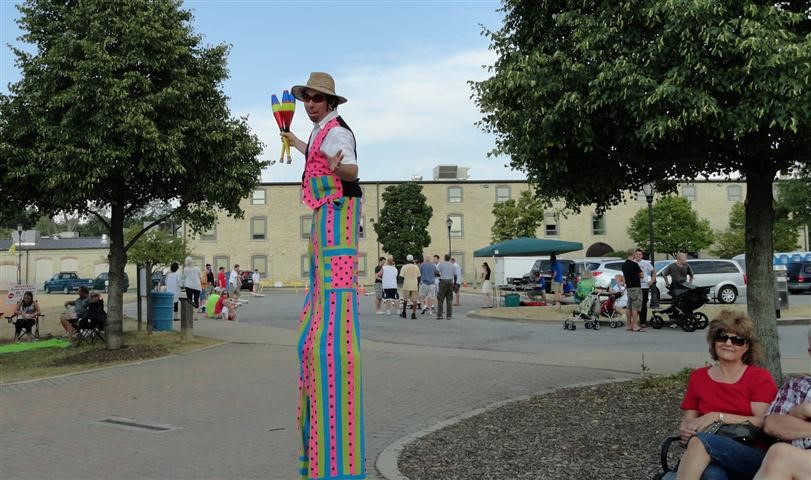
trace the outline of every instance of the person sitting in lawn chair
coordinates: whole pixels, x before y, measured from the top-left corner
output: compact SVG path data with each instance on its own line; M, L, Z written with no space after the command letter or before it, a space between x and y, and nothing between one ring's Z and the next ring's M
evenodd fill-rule
M19 342L22 339L23 335L27 335L29 341L33 340L34 336L32 332L32 328L37 323L37 318L41 313L40 307L34 298L32 291L25 291L23 298L17 305L13 315L9 319L10 323L15 316L14 324L15 326L15 340Z

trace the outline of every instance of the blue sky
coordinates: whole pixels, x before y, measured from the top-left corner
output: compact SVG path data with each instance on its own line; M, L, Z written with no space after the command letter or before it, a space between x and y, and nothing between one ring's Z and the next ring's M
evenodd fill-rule
M483 65L493 65L495 58L479 25L494 29L501 23L498 0L378 1L304 1L190 0L183 4L195 14L194 27L207 44L226 43L232 45L229 57L230 78L223 86L234 114L248 117L251 127L266 145L262 158L277 159L281 145L270 107L270 95L306 81L311 71L327 71L335 77L337 92L350 100L338 109L356 134L361 180L405 180L416 174L430 180L434 165L451 164L470 167L470 179L521 179L525 176L506 167L507 158L487 158L486 154L494 147L494 138L473 125L481 116L471 99L467 81L487 78ZM0 89L7 94L7 84L20 78L7 45L15 42L20 33L14 20L19 16L13 2L0 2L0 63ZM263 174L264 181L295 181L299 179L303 157L294 153L293 165L272 165ZM299 104L291 129L302 139L308 135L311 125Z

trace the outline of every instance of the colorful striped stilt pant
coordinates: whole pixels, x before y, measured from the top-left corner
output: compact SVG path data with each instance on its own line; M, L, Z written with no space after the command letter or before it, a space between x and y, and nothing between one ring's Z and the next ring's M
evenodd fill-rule
M306 296L301 316L299 344L300 379L299 384L300 395L298 416L301 439L299 474L301 479L366 479L358 300L355 288L357 279L357 245L361 198L343 197L314 210L309 245L310 267L310 288Z

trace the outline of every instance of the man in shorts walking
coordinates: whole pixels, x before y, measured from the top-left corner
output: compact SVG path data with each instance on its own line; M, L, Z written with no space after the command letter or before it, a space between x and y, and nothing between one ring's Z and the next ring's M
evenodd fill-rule
M422 259L420 262L420 279L419 294L423 307L422 312L423 316L427 311L432 315L436 296L436 281L438 273L436 264L431 262L430 259Z
M646 331L637 324L638 317L642 304L642 298L641 279L643 275L643 271L635 259L636 253L631 253L622 266L622 270L626 285L627 301L626 316L628 323L628 330L635 332L641 332Z
M412 305L412 310L411 319L417 319L416 314L418 298L418 286L420 274L420 269L414 263L414 257L410 254L406 257L407 262L400 270L399 276L403 278L403 307L400 316L406 318L406 310L409 299Z

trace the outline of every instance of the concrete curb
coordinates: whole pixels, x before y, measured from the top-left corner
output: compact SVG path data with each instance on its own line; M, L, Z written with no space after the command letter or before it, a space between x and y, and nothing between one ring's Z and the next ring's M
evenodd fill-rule
M585 387L630 380L630 378L579 383L551 389L543 390L530 395L524 395L492 403L484 407L476 409L443 421L417 432L404 436L383 449L375 461L375 468L382 477L388 480L410 480L399 471L398 464L399 457L406 446L420 438L469 418L474 417L492 410L518 401L527 400L536 396L551 393L563 388L572 388Z

